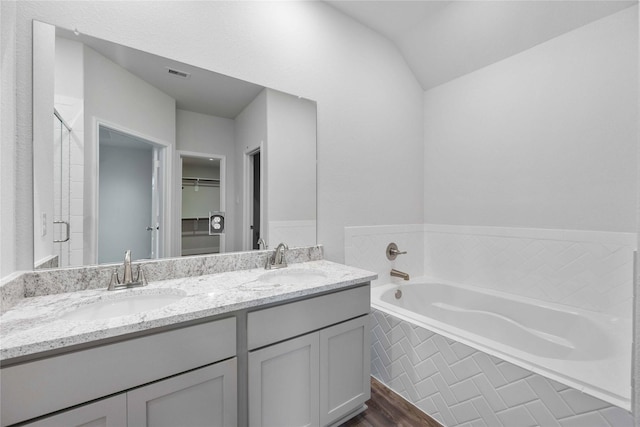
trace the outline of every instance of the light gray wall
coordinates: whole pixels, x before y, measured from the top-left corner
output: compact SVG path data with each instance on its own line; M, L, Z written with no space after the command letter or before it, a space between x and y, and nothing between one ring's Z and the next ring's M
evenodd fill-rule
M318 101L318 241L325 245L325 255L329 260L343 261L344 225L390 223L407 224L423 222L423 171L422 90L395 46L380 35L348 18L322 2L93 2L40 2L22 1L17 3L16 50L19 128L24 129L12 147L27 145L24 156L17 158L16 167L30 169L31 159L29 127L31 106L31 19L37 19L99 37L229 75ZM18 237L29 253L32 243L32 232L30 198L31 178L27 179L17 210L30 216L15 228ZM11 36L12 27L3 26L1 34ZM384 167L387 179L381 179L379 170Z
M638 132L638 72L637 61L638 39L637 7L633 7L568 33L504 60L425 92L424 124L425 128L425 184L424 199L425 223L595 230L622 232L637 232L636 199L638 192L637 136Z
M99 207L99 232L98 263L121 262L126 249L131 249L132 259L143 259L151 257L151 235L146 229L151 223L152 189L152 150L150 146L143 148L117 147L100 144L99 150L100 158L99 181L100 200Z
M83 99L84 95L84 85L83 44L79 42L60 37L56 37L55 42L55 65L56 69L55 76L55 94L79 99ZM72 118L65 117L66 121Z

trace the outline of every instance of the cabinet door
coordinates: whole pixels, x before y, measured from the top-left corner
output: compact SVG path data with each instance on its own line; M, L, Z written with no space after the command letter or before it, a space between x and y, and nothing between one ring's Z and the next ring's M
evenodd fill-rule
M319 408L318 404L319 382L319 335L317 332L254 351L249 353L249 426L254 427L268 427L281 426L294 427L319 425Z
M370 335L369 314L325 329L320 331L320 423L324 426L336 421L361 407L370 397Z
M119 427L126 426L127 421L126 410L126 398L125 393L118 395L78 407L74 409L57 414L25 425L31 427L59 427L63 426L68 427Z
M222 362L192 371L133 390L127 393L128 414L128 427L176 427L235 426L237 417L237 378L236 374L237 362L236 357Z

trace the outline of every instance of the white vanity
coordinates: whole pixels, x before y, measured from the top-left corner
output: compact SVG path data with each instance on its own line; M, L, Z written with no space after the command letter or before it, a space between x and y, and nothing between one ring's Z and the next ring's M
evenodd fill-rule
M279 273L265 273L265 269L253 269L152 282L143 290L128 290L108 293L102 289L88 290L25 298L2 315L1 378L1 426L27 421L34 426L86 425L91 426L232 426L333 425L358 413L369 396L370 347L369 326L369 283L376 275L357 269L321 260L293 264ZM178 292L183 298L157 309L128 315L81 321L61 318L67 313L109 298L115 301L136 292L159 295Z

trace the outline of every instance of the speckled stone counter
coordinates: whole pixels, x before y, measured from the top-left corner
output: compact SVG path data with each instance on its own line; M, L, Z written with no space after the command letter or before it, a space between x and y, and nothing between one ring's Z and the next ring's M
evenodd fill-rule
M122 263L108 264L17 272L0 280L0 314L4 313L23 298L84 290L105 288L115 268L122 274ZM213 254L151 260L134 261L134 265L142 265L146 278L150 281L164 280L249 269L263 267L268 256L273 255L273 250L253 251ZM287 263L292 264L323 259L322 245L306 247L297 247L287 250Z
M287 284L291 280L284 280L280 283L265 280L265 274L275 274L262 268L256 268L164 280L152 280L146 287L110 292L102 288L27 297L18 301L0 317L0 361L6 362L14 359L128 334L163 327L274 303L340 289L375 279L376 275L370 272L323 260L317 260L292 264L287 269L277 270L282 275L309 272L321 273L300 284ZM116 299L140 293L183 295L181 300L158 309L130 315L101 319L77 321L61 319L63 315L86 305L105 299Z

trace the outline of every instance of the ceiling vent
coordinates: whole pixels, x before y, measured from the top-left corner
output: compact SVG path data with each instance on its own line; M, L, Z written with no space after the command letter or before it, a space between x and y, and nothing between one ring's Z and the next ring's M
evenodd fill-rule
M186 72L175 69L168 67L166 67L168 74L179 78L185 79L189 79L191 76L191 74Z

